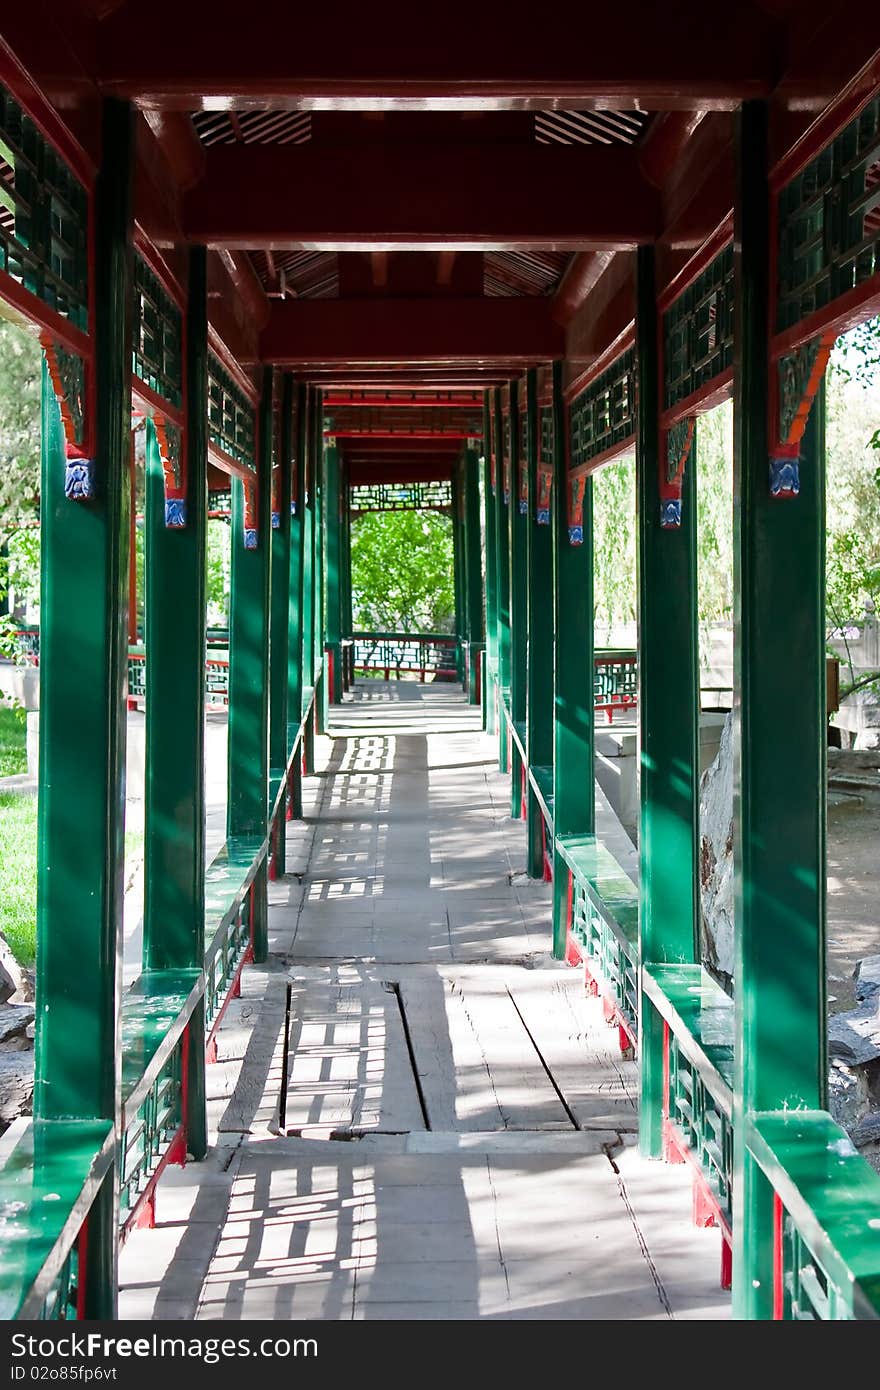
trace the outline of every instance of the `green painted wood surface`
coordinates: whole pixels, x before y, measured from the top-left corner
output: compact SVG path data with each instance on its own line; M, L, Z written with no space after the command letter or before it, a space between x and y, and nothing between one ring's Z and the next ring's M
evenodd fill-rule
M551 783L554 752L553 684L554 680L553 538L551 526L536 524L538 439L537 372L530 368L526 377L528 509L526 519L527 618L526 717L526 752L528 768L549 768ZM541 800L546 808L547 796L541 798L530 784L527 802L527 869L530 877L541 878L544 871Z
M128 1124L142 1102L145 1093L177 1044L204 990L204 974L200 968L145 970L122 999L120 1028L122 1059L123 1124Z
M468 699L471 704L478 704L480 696L478 673L480 651L484 642L482 550L480 521L479 456L476 448L468 447L465 452L463 466L465 569L465 598L467 613L467 629L469 648L468 671Z
M822 1109L756 1113L748 1122L744 1138L750 1152L789 1213L804 1241L858 1317L880 1318L880 1176L856 1150L846 1133Z
M342 652L340 643L342 623L341 529L342 525L342 495L340 459L335 443L328 440L324 452L326 495L325 541L326 547L326 621L325 642L332 655L332 689L327 682L326 699L332 703L338 703L342 697Z
M170 528L165 525L164 471L152 421L147 422L146 477L146 631L147 659L145 815L144 855L145 863L143 959L145 971L200 967L204 954L204 758L205 564L207 489L207 304L206 257L203 247L190 250L186 343L186 450L187 472L186 527ZM191 1076L189 1129L197 1158L207 1149L203 1055Z
M640 793L640 952L643 962L694 962L698 938L698 717L698 676L695 489L693 460L688 461L683 481L681 526L675 530L661 527L660 484L659 365L654 248L646 247L637 250L637 346L638 414L636 479L638 512ZM641 1073L640 1144L643 1153L657 1158L662 1148L663 1067L662 1032L650 1010L644 1015L639 1053Z
M772 1190L745 1146L747 1123L752 1112L824 1107L827 1087L825 972L825 876L824 438L822 400L815 401L801 446L800 493L795 499L773 499L769 487L768 388L776 369L769 361L767 330L770 306L770 217L768 179L768 112L765 103L748 102L737 117L737 177L735 255L736 322L734 380L734 663L739 699L734 712L734 860L739 889L736 902L737 1071L735 1125L734 1314L741 1318L766 1319L772 1317L772 1272L768 1233L772 1210Z
M496 592L498 644L498 683L500 692L510 692L510 588L509 543L510 507L504 496L503 431L500 388L495 388L490 395L495 424L497 496L496 509L496 554L497 576ZM499 717L498 726L499 752L499 767L502 772L508 772L508 733L504 718Z
M567 884L567 874L569 870L582 885L617 937L634 963L638 961L638 888L620 867L613 854L597 835L561 836L557 835L555 845L557 861L563 869L559 876Z
M728 1117L732 1114L734 1074L734 1002L699 964L647 964L642 968L643 989L657 1012L669 1025L686 1057L697 1069L710 1092Z
M489 735L497 734L495 684L498 678L498 610L497 529L496 510L499 504L497 493L492 491L490 460L491 436L491 394L485 391L483 399L483 528L485 540L486 666L485 713L485 729Z
M0 1171L0 1318L6 1321L17 1318L36 1318L76 1239L114 1159L114 1127L108 1120L35 1120L29 1124Z
M554 625L553 713L554 825L556 837L592 834L595 827L595 726L593 704L593 505L592 480L587 478L583 502L583 544L570 545L568 533L568 455L562 387L562 363L553 363L553 387L554 474L551 507ZM565 954L567 914L567 878L556 844L554 858L553 917L553 954L560 960Z
M293 447L293 419L294 383L290 373L286 372L274 389L280 390L281 425L277 461L279 472L278 495L280 502L277 526L273 526L271 538L270 641L269 760L270 768L284 769L287 763L288 749L287 737L289 688L291 533L292 529L290 501ZM284 872L284 835L278 840L276 864L279 874Z

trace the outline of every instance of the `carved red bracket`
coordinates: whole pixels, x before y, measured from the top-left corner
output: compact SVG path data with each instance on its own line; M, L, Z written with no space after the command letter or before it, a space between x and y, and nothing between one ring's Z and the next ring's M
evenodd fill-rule
M778 360L778 417L777 440L771 452L769 481L771 496L781 499L795 497L800 491L799 465L801 444L812 405L826 370L837 334L829 331Z

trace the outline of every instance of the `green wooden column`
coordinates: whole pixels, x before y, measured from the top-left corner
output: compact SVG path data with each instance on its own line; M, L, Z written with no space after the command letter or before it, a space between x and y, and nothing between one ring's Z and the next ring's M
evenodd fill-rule
M537 373L533 368L527 373L528 448L527 584L528 598L528 650L526 680L527 706L527 755L530 768L551 768L554 760L553 669L554 654L553 533L550 525L537 524L537 502L538 430ZM530 782L527 799L527 870L531 877L543 877L542 812Z
M637 251L637 360L638 382L637 457L639 613L640 823L640 958L642 963L693 962L697 957L699 896L698 753L698 656L696 586L696 498L692 458L685 469L682 491L681 526L667 530L661 525L658 331L653 247ZM640 1141L643 1153L659 1157L662 1147L663 1055L663 1023L647 1001L643 999L640 1023L641 1106Z
M342 500L341 465L335 438L328 437L325 448L326 510L325 532L326 554L326 644L332 659L332 670L327 671L325 706L342 700L342 655L341 642L342 620Z
M528 609L528 533L529 521L527 510L522 510L519 494L520 440L520 408L527 408L527 402L519 403L519 382L510 381L510 497L509 512L510 534L510 620L511 642L510 691L511 718L521 735L525 732L527 709ZM515 740L511 749L511 817L520 819L522 812L522 758Z
M327 681L324 657L324 646L326 627L326 576L325 572L326 552L326 489L325 466L326 462L323 429L323 394L319 388L316 393L316 433L315 437L316 467L314 546L314 613L315 617L314 646L314 659L316 675L320 682L320 698L316 700L314 726L316 732L323 733Z
M491 416L490 393L485 391L483 411L483 526L485 538L485 561L486 619L485 628L486 654L485 729L488 734L496 735L496 685L498 678L497 528L496 511L498 504L497 491L492 489L490 456L491 446Z
M205 867L204 722L206 637L205 588L207 485L207 302L206 251L200 247L190 250L186 332L185 394L186 524L182 528L166 526L164 470L153 421L147 421L146 462L146 761L144 850L145 868L143 960L145 970L202 969L204 961ZM204 1008L201 1004L190 1022L186 1122L188 1150L199 1160L207 1151L205 1085Z
M36 1120L95 1119L117 1126L120 1100L119 979L121 971L124 839L131 366L133 125L129 104L105 99L102 111L102 162L95 189L93 278L96 391L94 498L85 502L65 497L65 443L60 413L45 366L42 390L40 750L38 825L35 1114ZM117 1204L115 1163L90 1211L85 1309L88 1318L114 1319L116 1307Z
M734 1316L764 1320L772 1315L772 1193L745 1146L745 1122L754 1111L825 1107L827 1087L825 960L825 865L824 420L822 393L814 401L801 450L799 496L775 500L770 494L767 397L770 375L767 334L771 308L767 112L764 102L744 103L736 124L737 181L735 210L734 651L735 656L734 761L734 859L737 884L735 986L736 1048L734 1182Z
M303 702L312 698L315 682L315 562L316 479L315 449L316 393L314 386L307 386L305 480L303 523L304 566L303 571L303 629L302 640ZM312 773L314 757L314 707L305 723L303 742L303 771Z
M495 421L497 502L496 507L496 553L497 575L496 594L498 627L499 745L499 768L503 773L509 770L509 738L507 724L503 714L503 702L509 701L511 660L510 610L510 498L504 486L504 435L500 388L494 388L491 404Z
M285 373L282 381L274 386L281 391L281 429L277 442L278 453L275 465L277 472L271 505L270 650L269 761L272 776L285 777L288 755L290 604L291 476L293 441L293 381L290 373ZM281 825L275 846L275 873L284 875L286 864L286 847L284 829ZM274 427L274 413L270 427Z
M460 461L454 464L451 481L452 507L453 573L455 614L454 621L457 641L456 662L458 679L466 690L467 678L466 644L467 640L467 611L465 597L465 580L464 576L465 554L463 532L463 516L464 502Z
M259 409L257 474L257 547L247 550L244 538L244 486L238 477L232 481L232 548L230 616L227 835L265 836L267 827L268 781L269 643L269 609L271 553L272 368L264 368ZM254 957L257 962L265 961L268 950L268 916L266 870L264 866L254 887Z
M292 461L294 502L291 506L289 568L289 600L287 666L288 694L288 753L292 747L301 723L303 698L303 633L304 599L303 591L305 514L305 472L307 389L303 383L295 386L295 435ZM296 757L291 765L289 790L289 812L292 817L302 816L302 758Z
M593 574L594 570L592 478L586 480L582 508L582 543L573 545L569 536L568 499L568 454L562 386L562 362L553 363L553 427L554 475L552 502L554 633L554 839L568 835L591 834L595 832L595 735L593 639ZM565 958L568 906L568 868L561 856L554 851L553 910L553 954L558 959Z
M484 639L483 614L483 588L480 517L479 472L479 454L470 444L465 453L463 465L465 562L467 630L469 648L468 669L468 699L471 704L480 704L479 673L480 650Z

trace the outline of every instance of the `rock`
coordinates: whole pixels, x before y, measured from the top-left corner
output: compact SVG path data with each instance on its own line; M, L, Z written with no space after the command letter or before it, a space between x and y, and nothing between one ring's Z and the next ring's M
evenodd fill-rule
M734 968L733 832L733 770L732 715L727 715L721 735L718 753L703 775L700 786L700 893L703 930L703 951L705 963L718 974L732 980Z
M5 1004L9 998L21 990L24 979L24 974L4 937L0 933L0 1003Z
M858 962L853 973L853 978L855 982L855 996L861 1003L877 997L880 1008L880 963L880 954L864 958Z
M30 1113L32 1103L34 1084L34 1055L32 1051L0 1052L0 1124L7 1126L20 1115Z
M873 998L854 1009L830 1016L828 1023L828 1037L829 1055L840 1059L850 1068L857 1069L880 1061L880 1016L878 1016L877 999Z
M880 750L846 749L829 748L827 753L829 774L835 774L853 772L868 772L880 770Z
M5 1003L0 1005L0 1051L28 1050L32 1045L28 1034L29 1028L33 1023L35 1015L33 1006L29 1004L15 1004Z
M856 1148L860 1149L875 1144L880 1144L880 1112L875 1112L864 1117L853 1129L850 1136Z

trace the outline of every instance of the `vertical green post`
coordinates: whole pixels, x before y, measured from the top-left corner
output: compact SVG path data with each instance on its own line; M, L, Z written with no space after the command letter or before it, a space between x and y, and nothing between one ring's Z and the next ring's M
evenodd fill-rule
M342 618L342 506L341 467L335 438L331 437L326 441L325 462L326 496L325 500L326 530L326 644L330 654L332 670L328 670L325 685L327 690L326 703L338 703L342 697L341 634Z
M511 497L509 511L510 535L510 616L511 638L510 705L512 722L521 734L525 731L527 708L528 615L528 583L527 560L529 518L519 495L520 444L519 384L516 380L510 382L510 483ZM522 814L522 758L515 740L511 749L511 817L520 818Z
M456 662L458 679L466 689L467 673L467 664L465 660L467 612L465 601L464 567L465 561L462 515L463 511L463 497L460 462L456 461L453 467L451 483L452 505L453 575L454 591L454 624L457 643L456 652Z
M315 527L316 505L315 427L316 419L316 387L306 386L305 466L305 486L303 506L303 618L302 655L303 703L313 699L315 680ZM303 737L303 770L310 773L313 769L314 757L314 703L305 722Z
M485 564L486 618L485 633L486 647L485 731L492 736L497 732L496 717L496 686L498 679L498 615L497 592L497 534L496 511L498 504L497 492L493 491L491 479L491 409L489 392L485 392L483 411L483 526L485 538Z
M468 644L468 703L475 704L480 703L479 674L480 649L483 641L483 591L480 516L479 475L479 458L476 449L470 445L465 452L463 464L465 566L466 591L465 598Z
M257 547L246 549L244 534L244 486L238 477L232 482L232 548L230 618L227 835L265 836L267 823L268 783L269 607L271 551L272 368L264 368L259 409L257 475ZM254 957L257 962L265 961L268 951L267 886L265 865L254 886Z
M146 770L144 855L145 865L143 968L157 970L203 967L204 955L205 798L204 794L206 613L207 411L207 292L205 248L190 250L186 332L185 450L187 486L185 527L166 527L164 470L153 421L147 423L146 472ZM204 1017L202 1007L189 1024L193 1043L188 1064L186 1130L189 1151L200 1160L208 1150L205 1098Z
M504 485L504 434L500 388L494 388L492 404L495 421L497 502L496 510L497 614L498 618L499 768L503 773L509 770L509 738L507 724L504 714L505 705L509 708L511 656L510 614L510 497Z
M552 498L554 631L554 841L567 835L592 834L595 830L595 734L593 636L593 589L594 559L592 478L586 479L582 515L582 544L573 544L568 537L568 455L562 387L562 362L553 363L553 426L554 476ZM565 957L568 908L568 866L554 848L553 913L553 954L558 960Z
M292 747L301 723L303 698L303 594L305 507L304 503L305 471L307 389L303 383L295 387L296 402L292 468L294 473L293 492L296 511L291 508L290 535L289 599L287 666L288 692L288 753ZM291 766L289 791L289 809L292 817L302 816L302 774L301 757L296 757Z
M325 573L326 503L326 453L324 441L323 394L319 388L316 393L316 434L315 439L316 459L315 518L314 537L315 547L313 575L314 579L315 646L314 655L315 669L320 679L320 698L316 699L314 727L316 732L324 733L326 719L327 677L324 649L326 625L326 577Z
M269 761L272 777L285 777L288 754L288 724L290 613L291 476L293 441L293 382L290 373L285 373L280 385L281 395L280 439L272 441L272 456L277 444L278 454L275 464L277 475L271 506L270 646ZM275 873L281 877L286 867L286 844L283 824L278 827L274 851ZM274 413L269 428L274 428Z
M772 1191L744 1144L746 1121L756 1111L825 1107L827 1091L825 933L825 849L826 739L824 628L824 416L822 392L815 399L802 443L799 496L773 499L769 484L768 389L771 381L767 331L771 309L767 105L748 101L737 116L735 232L734 627L734 852L736 892L734 1163L734 1315L739 1318L772 1318Z
M65 498L65 443L60 413L45 366L42 389L40 752L39 775L35 1082L34 1115L37 1120L98 1119L117 1125L120 1099L119 978L121 970L126 703L131 355L133 125L129 104L105 99L102 114L102 161L95 189L94 322L96 389L94 496L88 503ZM114 1319L116 1304L116 1165L90 1211L85 1312L89 1318Z
M698 655L696 589L696 496L692 458L684 470L680 528L666 529L661 525L658 331L654 249L646 246L637 251L637 349L638 369L637 480L639 613L640 823L640 959L642 963L693 962L697 957L698 885ZM643 1153L657 1158L662 1150L663 1061L663 1023L646 999L642 999L640 1025L641 1102L640 1109L640 1142Z
M554 612L553 597L553 534L550 525L538 525L536 507L538 491L537 473L539 426L536 371L532 368L526 376L528 432L527 598L528 648L526 679L527 714L527 755L529 768L552 767L554 754L553 709ZM527 869L530 877L543 877L542 811L530 782L527 791Z

